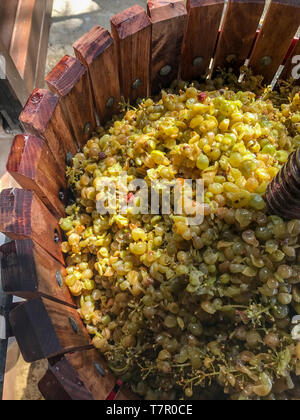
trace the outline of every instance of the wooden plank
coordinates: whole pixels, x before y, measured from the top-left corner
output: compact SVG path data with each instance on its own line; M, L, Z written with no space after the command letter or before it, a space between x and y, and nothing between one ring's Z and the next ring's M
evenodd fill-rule
M39 384L39 388L46 400L52 400L59 399L68 400L105 400L111 392L115 385L116 380L111 372L107 367L105 360L100 356L99 351L93 349L72 353L68 353L59 359L55 358L49 360L49 370ZM57 393L58 388L61 392Z
M250 58L249 66L253 69L254 74L263 75L266 83L271 83L279 67L283 62L293 39L298 29L300 20L300 4L298 0L276 0L271 3L261 30L259 34Z
M117 51L115 43L109 32L100 26L96 26L84 35L77 41L73 45L76 56L81 63L88 69L91 80L96 109L102 124L111 118L113 114L117 113L120 101L120 86L118 70L118 62Z
M13 240L32 239L64 265L64 260L61 248L61 234L57 219L50 212L37 196L31 191L14 188L15 189L6 189L1 192L0 197L0 231Z
M191 81L207 74L211 60L214 54L224 7L224 0L187 0L188 18L187 26L185 34L181 64L181 79Z
M85 401L90 401L94 400L90 392L81 380L78 374L64 356L59 361L55 357L53 362L50 358L49 364L49 368L45 375L39 383L38 386L40 391L46 400L51 401L66 401L64 400L73 401L71 400L78 401L80 400Z
M50 367L42 378L38 384L38 388L42 395L46 401L71 401L71 398L64 387L65 385L63 380L63 384L61 384L60 379L62 379L60 374L59 377L56 373L57 370ZM68 380L70 376L70 372L69 371L67 376ZM77 377L75 380L76 381Z
M49 35L50 31L53 2L55 0L45 0L46 3L44 9L43 21L42 21L40 41L39 45L37 62L35 78L35 87L44 87L45 81L45 73L46 63L48 48Z
M2 0L0 3L0 38L8 51L10 48L11 40L15 22L18 6L19 0Z
M90 392L94 400L105 400L113 388L116 382L115 377L107 366L107 362L101 356L98 350L92 349L87 351L66 354L65 357L68 362L74 369L85 386Z
M13 241L1 246L0 251L1 257L1 279L4 292L18 296L24 299L34 299L38 297L43 297L59 301L75 308L77 308L63 280L66 274L65 267L55 259L36 243L29 239L25 240Z
M293 48L292 48L289 56L286 61L285 66L282 73L281 72L280 79L283 80L289 80L295 77L293 76L299 77L296 81L300 79L300 71L299 66L300 62L300 43L298 38L293 44ZM296 67L298 64L298 72ZM293 69L295 74L293 75ZM297 55L298 57L299 59L297 59Z
M259 23L263 13L265 5L265 0L229 0L224 23L221 32L215 56L213 71L218 68L231 67L239 74L240 67L245 63L246 59L248 59L252 49L256 35Z
M45 0L23 0L19 2L10 48L10 54L15 63L17 68L29 91L33 89L35 84L35 77L38 58L39 45L41 33L41 30L46 4Z
M59 165L60 171L64 172L66 164L66 159L68 155L77 153L77 148L71 131L64 116L60 105L58 96L46 90L40 89L35 89L29 98L20 116L20 120L28 133L44 139L48 145L52 153Z
M172 81L178 78L179 68L181 57L181 53L185 30L187 13L184 0L148 0L148 11L152 24L151 66L151 94L155 93L164 87L168 87Z
M112 17L111 24L112 35L117 46L118 54L119 75L122 93L126 100L134 101L139 97L143 98L149 96L149 84L150 76L149 72L150 60L151 26L150 21L144 9L140 6L136 5Z
M83 147L96 127L96 123L93 100L91 88L87 69L76 59L70 56L66 55L49 74L46 78L47 85L52 92L60 96L65 116L73 130L77 142L80 147Z
M7 49L4 45L0 38L0 53L3 57L5 61L6 78L15 93L15 94L23 106L26 102L30 91L27 88L23 80L20 75L20 74Z
M67 184L65 174L61 171L48 146L42 139L31 135L17 135L14 140L9 157L6 168L8 172L17 182L22 188L33 190L56 217L65 217L65 207L67 203Z
M77 310L62 304L43 298L38 298L25 302L10 312L10 322L22 354L26 362L33 362L41 359L53 357L70 352L91 348L91 343L90 338L79 316Z

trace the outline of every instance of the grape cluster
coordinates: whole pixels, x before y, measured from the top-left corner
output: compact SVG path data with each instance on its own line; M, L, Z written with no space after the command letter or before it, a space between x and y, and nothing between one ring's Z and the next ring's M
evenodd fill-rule
M66 208L67 216L60 224L67 237L61 248L66 253L67 273L65 281L73 295L78 298L80 314L93 338L93 345L106 356L111 369L145 399L213 398L260 399L286 398L296 384L296 378L300 373L300 330L297 316L300 312L300 220L286 222L277 216L267 215L264 195L268 184L276 175L291 153L299 144L300 102L299 95L279 108L263 96L257 98L254 93L225 89L203 92L191 86L174 93L163 92L158 100L144 99L137 108L132 108L106 128L100 127L81 152L77 154L67 172L70 187L74 191L75 203ZM187 214L175 215L173 207L170 215L133 214L128 207L127 214L119 214L117 201L115 214L99 215L95 204L103 195L102 177L106 176L119 183L119 193L124 187L118 176L126 170L130 180L142 178L149 184L154 180L203 179L205 184L204 201L201 205L205 218L201 225L189 226ZM128 202L138 200L132 191L127 197Z

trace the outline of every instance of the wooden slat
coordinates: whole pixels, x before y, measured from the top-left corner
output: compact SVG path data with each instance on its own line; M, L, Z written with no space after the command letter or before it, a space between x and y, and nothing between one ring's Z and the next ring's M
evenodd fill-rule
M293 76L293 71L296 66L300 64L300 60L294 61L294 57L299 56L300 58L300 44L299 40L296 40L289 56L286 63L283 71L281 74L280 79L283 80L288 80L292 78ZM300 69L299 69L297 73L296 68L295 72L300 76ZM298 80L298 83L300 78L300 77L296 81Z
M61 171L64 171L66 164L66 158L69 153L74 154L78 151L77 150L72 134L64 116L60 105L58 96L46 90L40 89L35 89L29 98L27 103L20 116L20 120L28 133L32 134L45 140L58 163Z
M50 367L42 378L38 384L38 388L40 392L46 401L72 401L71 397L68 395L64 381L61 381L61 375L56 374L57 369ZM67 373L67 379L70 375L70 372ZM76 383L77 377L73 379Z
M101 124L105 122L111 118L113 114L117 113L120 101L120 87L118 69L117 49L113 39L108 31L99 26L96 26L74 43L73 47L77 58L84 66L88 68L89 73L92 84L92 88L95 101L96 110L99 116Z
M76 310L65 305L43 298L36 299L27 301L10 312L10 322L15 336L17 340L22 354L26 362L33 362L41 359L53 357L69 352L91 348L91 344L89 336Z
M52 92L60 96L65 115L73 130L76 139L79 146L83 147L96 127L96 122L91 88L87 70L78 60L70 56L66 55L53 69L46 78L47 85Z
M263 26L260 32L251 55L249 65L255 74L263 75L266 83L271 83L279 67L283 62L293 39L298 29L300 21L300 4L298 0L274 0L271 4L266 16Z
M39 389L45 400L50 401L92 401L93 399L92 395L89 390L85 387L83 382L80 379L77 373L63 356L61 359L52 363L50 360L49 368L44 376L38 384Z
M13 90L22 105L26 103L30 90L28 90L25 84L23 79L22 79L14 62L7 49L0 38L0 54L4 57L6 70L6 78Z
M51 19L53 4L54 0L44 0L46 4L45 3L43 19L41 29L41 33L39 46L35 78L35 87L44 87L45 81L45 75L46 61L48 49L49 33L50 33Z
M151 68L151 94L155 93L164 87L168 87L172 81L178 78L179 67L181 59L181 54L184 35L185 31L187 12L184 0L148 0L148 11L152 24Z
M61 249L61 236L60 229L58 225L58 220L50 212L37 196L31 191L14 188L3 190L0 195L0 231L13 240L32 239L64 265L64 260Z
M92 349L67 354L59 359L55 358L49 360L49 368L45 376L39 383L39 389L46 400L71 400L75 401L82 400L105 400L115 386L116 380L111 372L107 367L107 364L96 349Z
M258 27L265 5L265 0L229 0L225 18L215 56L213 71L218 68L230 67L235 69L238 73L241 67L249 57L256 35Z
M63 280L66 274L65 267L51 256L42 248L36 243L29 239L27 240L13 241L3 245L0 249L1 261L1 279L4 292L26 299L34 299L38 297L43 297L62 302L72 307L76 307L66 285Z
M8 172L17 182L23 188L33 190L50 210L54 214L58 217L65 217L65 209L67 194L67 185L65 175L60 169L49 148L45 142L41 139L31 135L17 135L14 140L6 168Z
M16 15L18 7L19 0L2 0L0 3L0 38L8 51L10 49L11 39L14 27Z
M46 0L23 0L19 2L13 34L10 47L10 53L22 78L23 78L29 91L35 87L35 80L38 57L40 39L41 35L41 31L46 4Z
M116 43L118 52L119 74L122 93L126 99L133 101L140 97L146 97L149 93L149 74L150 56L151 26L150 21L144 9L140 6L136 5L112 17L111 22L112 35Z
M197 79L201 76L206 75L215 49L224 7L224 0L188 0L187 3L188 15L188 19L184 42L181 64L181 79L191 81Z
M87 389L91 392L94 400L105 400L113 388L116 382L114 376L108 367L106 361L100 355L98 350L93 349L91 350L64 355L68 362L75 370Z

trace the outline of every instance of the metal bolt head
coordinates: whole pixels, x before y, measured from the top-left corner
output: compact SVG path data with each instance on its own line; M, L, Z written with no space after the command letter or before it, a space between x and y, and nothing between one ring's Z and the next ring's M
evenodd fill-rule
M91 129L91 123L89 122L87 122L84 127L84 134L86 135L90 133Z
M79 331L78 329L78 326L75 320L71 317L70 316L69 321L71 326L73 330L77 335Z
M165 66L161 68L159 74L160 72L160 76L166 77L167 76L171 73L172 69L172 66L170 65L165 65Z
M65 198L65 194L63 190L60 190L59 193L59 200L63 202Z
M138 78L138 79L135 80L132 85L132 89L135 90L139 88L142 84L142 80Z
M194 67L198 67L202 66L204 60L203 57L199 56L200 57L195 57L193 61L193 65Z
M72 162L73 156L72 152L68 152L66 156L66 162L67 166L71 166Z
M107 101L106 104L106 108L112 108L115 102L115 98L114 97L110 97Z
M273 59L272 58L271 56L265 56L260 59L260 64L263 66L270 66L268 65L272 64Z
M59 272L60 271L56 272L56 279L59 286L62 287L63 285L63 281L61 273Z
M60 239L60 238L59 234L57 230L55 230L54 233L54 241L55 243L59 243Z
M103 369L99 363L95 362L94 361L94 365L98 373L103 377L105 376L105 373Z

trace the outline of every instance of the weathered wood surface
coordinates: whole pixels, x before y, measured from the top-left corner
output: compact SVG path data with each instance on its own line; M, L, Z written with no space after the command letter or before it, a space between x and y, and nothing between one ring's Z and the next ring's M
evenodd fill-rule
M51 20L53 5L54 0L42 0L46 2L44 9L43 18L41 28L41 34L39 42L38 56L36 69L35 80L35 87L44 87L45 81L45 74L46 64L48 49L50 28L51 24Z
M88 69L91 80L96 109L101 123L105 122L111 118L118 110L121 96L120 91L117 50L115 43L109 32L100 26L96 26L84 35L77 41L73 45L77 59Z
M164 87L168 86L174 80L178 78L182 47L184 37L187 13L184 0L148 0L148 11L152 24L151 64L151 94L155 93Z
M60 355L70 352L91 348L91 343L90 338L79 316L77 310L68 306L43 298L38 298L22 303L10 312L10 322L15 336L17 340L22 354L26 362L33 362L41 359L54 357Z
M146 12L142 7L136 5L112 17L111 22L112 35L116 44L118 53L118 58L119 74L122 94L124 95L125 99L133 101L138 98L142 98L149 95L149 79L151 30L151 24Z
M19 0L2 0L0 3L0 37L6 49L9 51L11 43L12 34L14 29L15 22L18 6Z
M251 55L249 65L253 70L254 74L263 75L266 83L271 83L279 67L283 62L293 39L299 27L300 17L300 4L298 0L276 0L271 3L261 30L255 43L253 51Z
M36 194L31 191L14 188L3 190L0 195L0 231L13 240L32 239L55 258L64 265L64 260L61 249L61 234L57 218L53 215L49 211Z
M200 76L206 75L212 58L214 53L218 37L221 20L225 2L224 0L187 0L188 17L187 26L185 34L181 65L181 79L189 81L199 79Z
M43 297L62 302L75 308L76 306L64 282L64 278L66 274L65 267L50 255L36 243L29 239L25 240L13 241L1 246L0 250L1 260L1 279L4 292L18 296L24 299L34 299L38 297Z
M26 132L33 135L44 139L48 145L54 157L57 161L62 172L65 170L67 156L76 154L77 150L73 135L67 123L62 111L58 96L44 89L35 89L29 98L20 116L20 120L25 128Z
M83 147L96 127L96 123L93 100L91 87L87 69L78 60L73 57L66 55L61 60L48 75L46 78L47 85L52 92L60 96L62 107L66 118L72 128L74 134L78 145Z
M94 400L105 400L115 385L116 379L110 370L107 366L107 362L101 356L99 351L95 349L91 349L86 351L66 354L65 357L68 362L77 373L87 389L89 390L92 395Z
M3 57L5 61L5 67L6 79L10 86L12 90L22 105L25 104L28 97L30 91L27 88L23 80L20 75L16 66L9 53L9 52L0 38L0 53Z
M265 0L229 0L224 23L221 32L215 56L213 71L220 67L233 67L239 75L239 70L249 56L254 43L259 23L263 13L265 4Z
M50 22L53 0L19 0L16 8L14 25L11 37L10 48L10 54L28 90L31 91L34 87L42 85L37 84L37 79L43 86L43 82L46 59L45 47L43 53L41 47L42 42L47 45L49 36ZM7 0L3 1L7 4Z
M56 217L64 217L67 193L67 185L64 172L60 169L45 141L37 137L30 135L17 135L14 140L7 164L7 171L17 182L22 188L33 190Z

